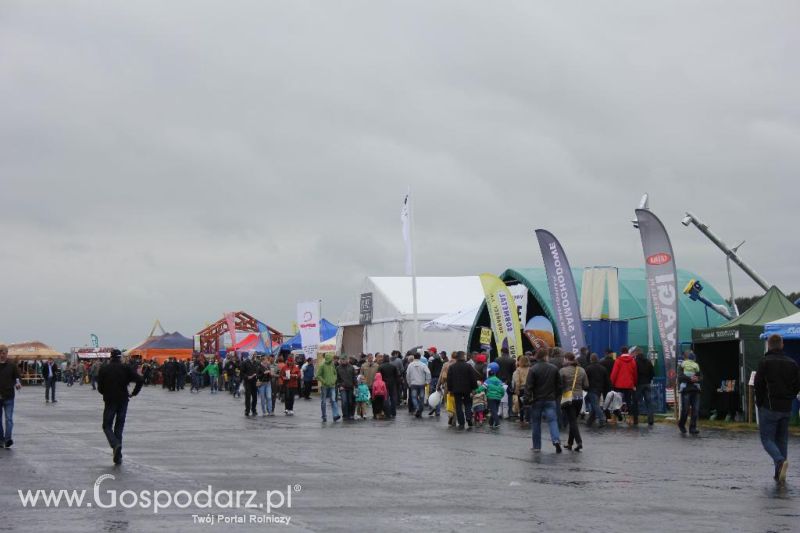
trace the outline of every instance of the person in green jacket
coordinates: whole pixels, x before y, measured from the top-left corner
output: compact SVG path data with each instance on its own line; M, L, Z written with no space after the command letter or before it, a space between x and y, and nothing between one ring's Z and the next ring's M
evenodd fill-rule
M318 365L316 371L316 376L319 386L321 398L321 415L323 423L327 421L326 404L326 399L330 399L333 413L333 421L337 422L340 418L336 397L336 392L337 372L333 362L334 358L333 353L326 353L324 362Z
M215 359L203 369L202 373L207 373L210 378L210 393L213 394L219 390L219 381L220 369L219 365Z

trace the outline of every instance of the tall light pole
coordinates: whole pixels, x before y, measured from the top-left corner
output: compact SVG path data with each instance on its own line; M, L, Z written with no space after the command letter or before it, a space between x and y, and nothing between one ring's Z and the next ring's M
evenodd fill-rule
M727 257L737 265L760 286L767 292L770 287L768 283L745 263L737 254L735 250L730 248L713 233L708 226L691 213L686 211L686 215L681 221L683 225L688 227L692 223L710 240L725 253Z

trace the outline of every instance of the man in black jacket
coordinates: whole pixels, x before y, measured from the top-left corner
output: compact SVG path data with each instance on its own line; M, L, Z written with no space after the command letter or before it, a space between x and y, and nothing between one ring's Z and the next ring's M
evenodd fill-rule
M357 373L348 356L344 356L340 359L340 363L337 369L337 384L340 388L340 393L343 420L354 420L355 408L354 389L356 385L356 379Z
M257 376L261 365L256 361L254 356L250 356L241 363L240 370L240 374L245 394L245 416L257 416L257 401L258 397L257 380Z
M509 354L508 348L502 348L500 357L498 357L496 361L499 366L499 370L496 376L508 387L506 392L507 396L508 416L512 418L513 399L512 401L513 388L511 379L516 369L516 362ZM502 413L499 414L502 418Z
M557 453L562 453L556 408L558 410L557 401L561 393L561 381L558 368L547 361L548 349L539 349L535 355L536 363L529 370L526 383L526 399L531 403L532 449L535 453L541 452L541 425L542 415L546 417L548 424L551 440Z
M638 414L639 416L638 404L643 401L647 412L647 416L648 426L653 426L654 422L654 409L651 386L654 375L654 368L652 363L644 354L642 349L638 347L634 347L630 353L635 357L638 378L633 402L636 404L637 409L633 410L633 426L638 425Z
M10 448L13 444L12 434L13 428L13 416L15 392L21 389L20 373L16 362L8 361L8 349L6 345L0 344L0 448Z
M604 366L599 363L599 359L597 353L591 353L589 360L589 364L585 369L589 383L589 387L585 399L590 414L587 420L587 426L592 426L595 418L597 418L599 427L604 427L606 420L601 403L601 397L611 389L611 385L609 373Z
M56 365L52 359L48 359L46 363L42 367L42 375L45 385L46 399L46 403L57 403L55 394L58 370Z
M399 404L400 396L401 376L397 365L392 362L389 355L383 355L383 361L377 369L386 385L389 400L388 405L384 404L384 412L388 418L395 418Z
M110 362L101 368L98 374L98 392L103 395L103 399L105 404L102 427L109 443L113 450L113 464L120 464L122 460L122 439L128 405L129 398L136 396L141 390L144 380L134 369L127 365L123 365L121 361L121 352L115 348L111 353ZM132 382L136 383L133 392L129 393L128 386Z
M790 358L783 354L783 341L781 335L773 334L767 340L768 351L758 366L755 378L755 393L758 410L759 429L762 445L773 460L775 465L774 479L781 484L785 482L788 465L788 430L792 400L796 397L800 389L800 371L797 364Z
M429 349L432 352L428 362L428 368L431 374L431 379L429 388L430 394L437 390L439 378L444 364L441 357L434 346ZM441 406L441 401L435 409L431 409L428 416L440 416Z
M465 352L459 351L454 354L457 361L449 367L447 374L447 393L453 395L455 403L457 423L459 429L464 429L465 421L471 429L473 425L472 414L472 404L471 393L477 386L477 374L473 368L465 361Z

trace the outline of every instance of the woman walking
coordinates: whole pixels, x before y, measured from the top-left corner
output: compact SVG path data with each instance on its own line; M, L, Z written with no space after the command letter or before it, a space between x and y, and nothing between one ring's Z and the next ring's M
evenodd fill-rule
M575 444L574 451L579 452L583 447L577 419L583 403L583 390L589 388L588 378L583 368L579 366L572 352L567 352L564 356L564 361L560 373L562 389L561 407L569 428L569 436L566 448L573 451L573 443Z
M274 416L274 407L272 399L272 371L270 363L267 357L262 358L257 374L257 390L261 408L262 416Z
M517 366L512 376L513 391L514 391L513 399L515 403L515 408L518 410L520 427L524 427L526 420L530 423L530 413L523 400L527 378L530 367L530 358L533 354L527 352L517 358Z

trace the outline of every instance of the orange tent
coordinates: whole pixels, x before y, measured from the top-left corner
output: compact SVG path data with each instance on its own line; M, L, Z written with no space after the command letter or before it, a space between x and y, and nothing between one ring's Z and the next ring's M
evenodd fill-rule
M194 343L193 339L185 337L178 332L174 332L156 336L150 336L140 345L127 351L126 355L140 357L145 360L154 360L160 364L172 357L182 360L191 359L194 351Z

